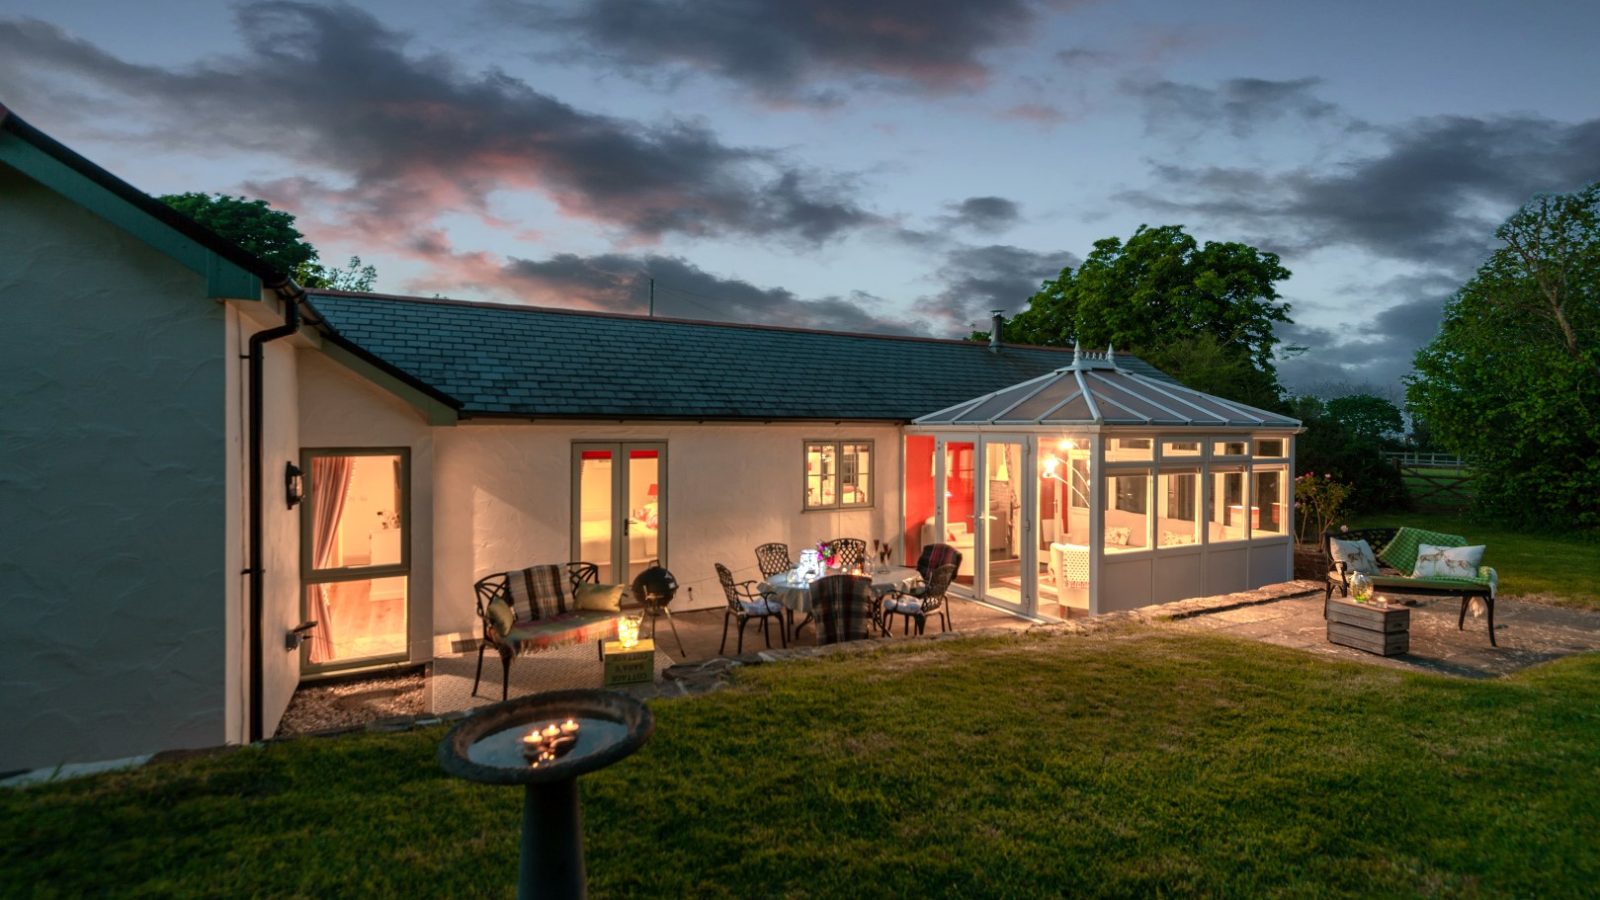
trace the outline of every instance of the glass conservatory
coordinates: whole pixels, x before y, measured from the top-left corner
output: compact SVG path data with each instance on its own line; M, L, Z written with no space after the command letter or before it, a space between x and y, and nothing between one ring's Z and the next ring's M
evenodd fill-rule
M964 554L958 584L974 597L1024 615L1058 619L1237 591L1291 579L1293 562L1292 507L1294 437L1301 429L1298 421L1187 388L1135 359L1118 360L1111 349L1103 353L1076 352L1071 366L920 418L905 430L904 538L906 559L914 560L923 545L943 541Z

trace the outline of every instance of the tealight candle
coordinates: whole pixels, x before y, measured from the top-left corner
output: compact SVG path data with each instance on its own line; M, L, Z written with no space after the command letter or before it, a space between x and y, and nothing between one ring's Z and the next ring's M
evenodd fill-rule
M561 731L566 734L571 734L577 732L580 728L579 724L573 719L570 718L562 723L560 727Z
M552 723L544 728L542 732L543 736L548 737L554 737L560 735L561 729L556 724Z

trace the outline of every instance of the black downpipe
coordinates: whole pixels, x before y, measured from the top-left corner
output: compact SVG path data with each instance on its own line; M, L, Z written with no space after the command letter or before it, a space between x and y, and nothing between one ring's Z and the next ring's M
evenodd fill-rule
M246 572L249 576L249 741L253 743L264 739L263 686L264 551L263 546L263 444L264 392L262 381L264 344L292 335L298 331L300 323L299 304L305 292L290 278L269 286L285 301L284 325L255 332L249 339L248 366L248 425L249 433L248 470L250 519L249 524L249 560Z

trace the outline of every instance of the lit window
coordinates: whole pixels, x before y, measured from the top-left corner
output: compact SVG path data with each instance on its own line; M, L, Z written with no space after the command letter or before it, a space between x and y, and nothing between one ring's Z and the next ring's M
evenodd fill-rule
M1208 516L1209 542L1214 543L1247 539L1251 511L1245 505L1245 474L1241 471L1224 471L1212 470L1209 474L1211 481L1210 506Z
M1214 456L1247 456L1249 452L1249 441L1242 440L1223 440L1214 442L1212 452Z
M1254 532L1261 537L1284 535L1286 531L1287 508L1284 494L1286 487L1286 471L1279 469L1256 469L1253 473L1253 501L1256 512L1252 526Z
M1105 458L1109 461L1151 461L1153 452L1153 440L1149 438L1109 438L1106 444Z
M1162 449L1163 457L1198 457L1201 453L1201 441L1164 441Z
M829 509L872 506L873 446L872 441L811 441L805 443L805 509Z
M1103 546L1107 552L1122 552L1147 548L1150 476L1146 474L1111 475L1105 479L1106 505Z
M1199 532L1199 521L1198 472L1191 471L1164 471L1159 474L1158 496L1157 546L1162 548L1197 544Z
M1273 438L1271 439L1257 439L1255 446L1255 453L1257 457L1280 458L1285 457L1285 441L1281 438Z

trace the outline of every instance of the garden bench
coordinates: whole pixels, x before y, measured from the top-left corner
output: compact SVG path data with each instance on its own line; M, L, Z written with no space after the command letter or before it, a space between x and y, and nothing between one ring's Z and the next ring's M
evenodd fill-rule
M1324 531L1322 538L1326 573L1324 618L1328 615L1328 603L1336 587L1343 598L1350 595L1350 575L1345 562L1334 560L1331 541L1335 539L1346 541L1365 540L1372 547L1380 567L1378 574L1369 576L1373 590L1412 596L1460 597L1461 605L1458 617L1458 631L1464 629L1464 619L1472 599L1482 599L1487 610L1488 630L1491 646L1497 646L1494 628L1494 606L1498 575L1492 567L1481 565L1473 578L1439 577L1415 578L1405 573L1414 572L1418 545L1425 544L1447 547L1467 546L1465 537L1411 528L1372 527L1338 531Z
M485 648L492 647L501 655L503 675L502 701L508 697L510 663L514 657L594 640L603 661L605 640L616 638L620 616L620 594L616 595L617 604L606 608L587 608L587 597L580 597L580 587L598 588L598 566L587 562L571 562L549 566L537 566L509 573L495 573L478 580L474 585L483 633L473 691L475 697L481 680ZM517 608L510 581L513 577L523 579L528 588L519 594L525 604L531 594L535 605L545 605L543 612ZM540 573L553 576L542 581L533 576ZM626 586L612 586L626 592Z

